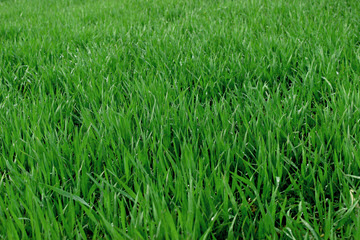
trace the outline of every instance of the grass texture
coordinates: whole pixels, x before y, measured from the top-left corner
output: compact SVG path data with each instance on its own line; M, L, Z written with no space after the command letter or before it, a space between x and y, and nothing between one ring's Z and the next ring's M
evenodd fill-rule
M0 239L360 239L360 3L356 0L191 0L47 0L0 0Z

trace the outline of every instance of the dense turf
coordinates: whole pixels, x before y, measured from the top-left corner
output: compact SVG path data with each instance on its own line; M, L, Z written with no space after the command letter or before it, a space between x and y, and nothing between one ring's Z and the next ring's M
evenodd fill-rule
M360 238L360 5L357 0L237 0L193 0L108 0L104 1L66 0L0 0L0 239L101 239L226 239L313 239Z

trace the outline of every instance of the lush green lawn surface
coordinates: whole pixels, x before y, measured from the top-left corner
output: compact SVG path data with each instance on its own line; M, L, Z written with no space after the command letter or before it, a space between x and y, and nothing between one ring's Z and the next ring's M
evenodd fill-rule
M345 239L360 239L360 3L356 0L219 0L104 0L49 0L0 0L0 239L200 239Z

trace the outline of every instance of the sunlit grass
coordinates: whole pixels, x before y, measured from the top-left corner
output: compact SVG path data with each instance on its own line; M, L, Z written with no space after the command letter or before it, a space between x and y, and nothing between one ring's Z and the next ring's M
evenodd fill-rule
M0 0L0 238L7 239L304 239L360 239L359 197L360 193L360 88L360 4L354 0L293 0L188 1L162 0L108 0L104 1L66 0Z

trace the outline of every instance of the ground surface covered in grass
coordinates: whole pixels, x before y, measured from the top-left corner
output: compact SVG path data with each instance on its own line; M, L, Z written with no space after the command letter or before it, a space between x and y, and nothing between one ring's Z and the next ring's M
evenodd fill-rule
M58 0L0 0L0 238L7 239L231 239L360 239L360 88L360 4L355 0L241 0L237 1L223 0L153 0Z

